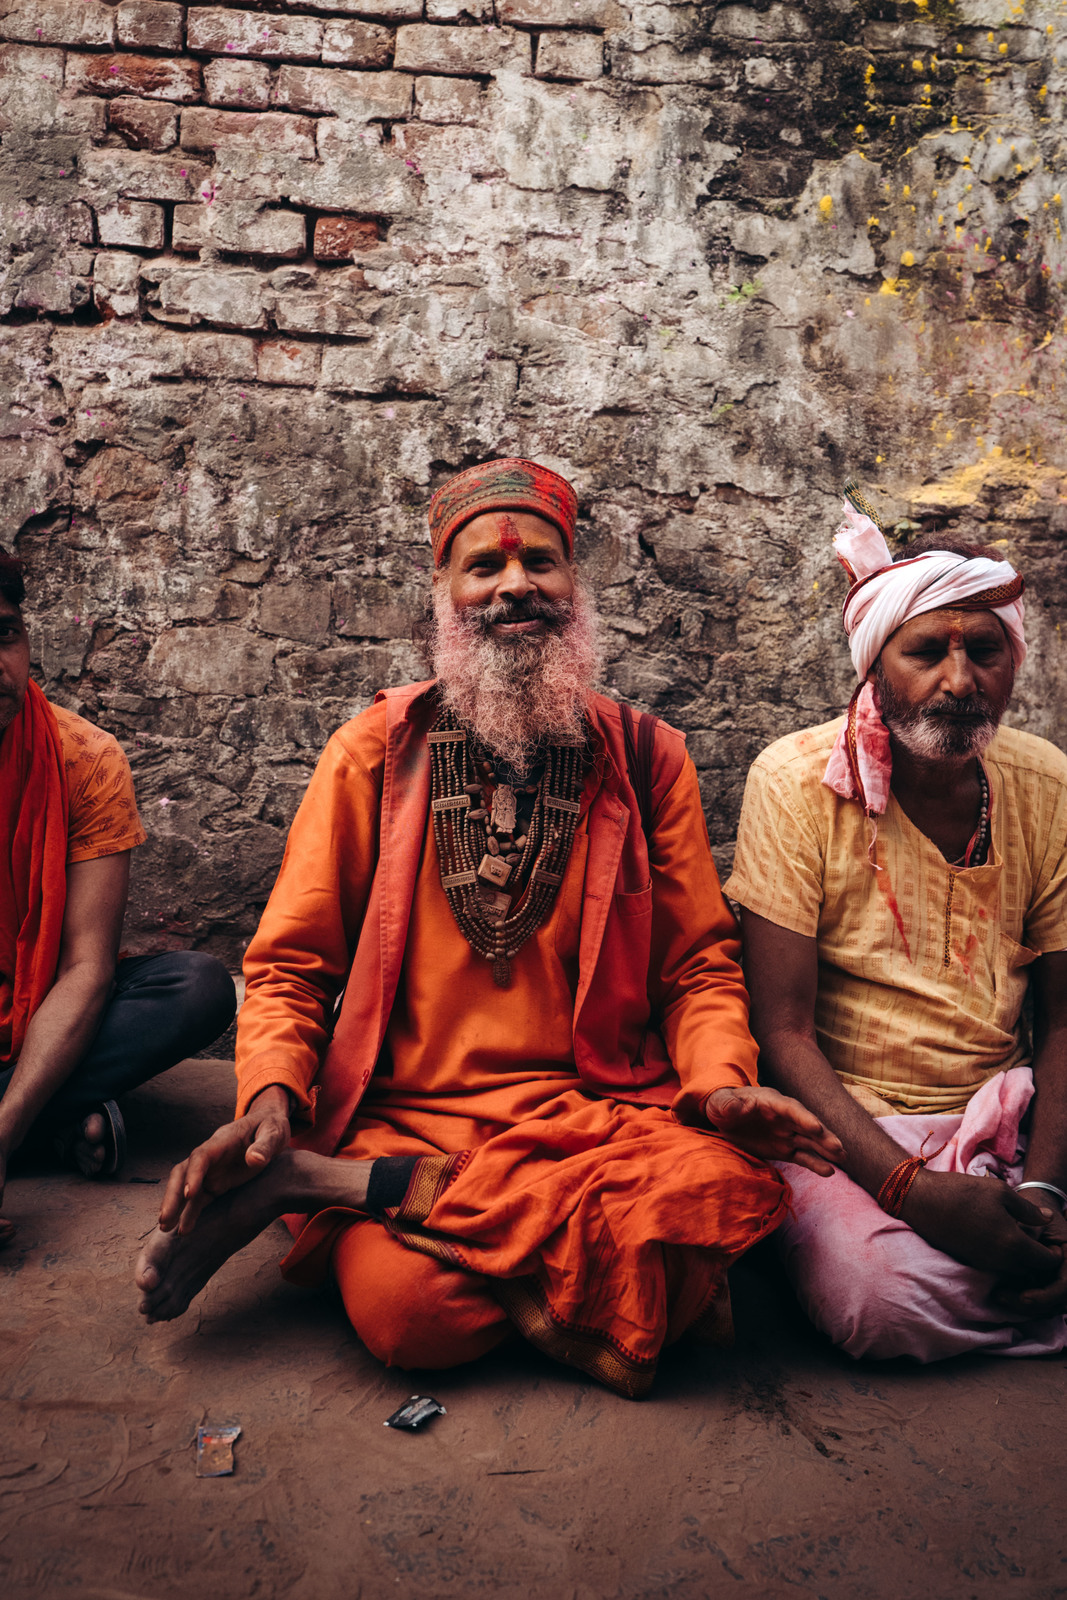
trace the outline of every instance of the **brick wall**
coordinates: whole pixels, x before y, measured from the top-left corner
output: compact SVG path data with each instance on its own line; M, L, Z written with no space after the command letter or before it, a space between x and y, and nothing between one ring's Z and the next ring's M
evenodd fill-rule
M138 861L130 930L133 943L197 941L235 958L271 885L291 814L326 736L380 686L422 672L409 630L428 566L423 509L448 472L495 451L535 455L572 476L583 499L580 547L608 621L608 688L685 726L702 778L714 845L728 856L747 762L770 737L837 711L851 688L837 611L843 588L827 552L842 478L851 469L877 490L899 536L942 526L1005 542L1031 577L1031 657L1015 718L1067 744L1060 624L1067 585L1067 467L1063 447L1064 23L1060 4L982 0L730 5L554 0L300 0L197 6L153 0L0 0L0 339L4 544L19 548L31 573L36 667L50 694L116 732L130 752L152 841Z

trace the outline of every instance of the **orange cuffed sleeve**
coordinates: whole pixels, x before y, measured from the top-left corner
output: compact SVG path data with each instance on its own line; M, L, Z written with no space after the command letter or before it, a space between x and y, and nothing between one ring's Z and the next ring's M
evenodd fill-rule
M674 1115L684 1124L706 1126L703 1108L707 1096L717 1088L755 1083L758 1050L748 1026L749 1004L740 964L740 941L737 923L724 897L711 853L695 767L686 754L679 771L657 805L650 844L653 914L649 996L682 1088L673 1102Z
M314 1083L329 1037L334 1007L346 981L378 860L381 785L385 743L385 706L375 705L334 734L322 755L292 825L276 883L245 958L246 997L239 1016L236 1058L238 1093L236 1116L242 1116L258 1092L280 1084L296 1098L304 1122L314 1120Z

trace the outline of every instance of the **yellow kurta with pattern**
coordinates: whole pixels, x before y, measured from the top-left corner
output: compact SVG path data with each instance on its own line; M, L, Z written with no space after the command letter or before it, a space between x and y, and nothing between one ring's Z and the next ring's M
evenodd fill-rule
M991 1075L1030 1061L1030 1038L1022 1016L1029 963L1039 954L1067 948L1067 758L1050 742L1002 727L983 759L990 785L992 844L987 865L965 869L951 866L892 799L878 824L875 871L868 856L870 826L857 802L843 800L821 782L841 719L779 740L760 755L748 775L734 866L725 893L773 923L817 940L819 967L816 1022L819 1045L848 1089L872 1114L958 1112Z

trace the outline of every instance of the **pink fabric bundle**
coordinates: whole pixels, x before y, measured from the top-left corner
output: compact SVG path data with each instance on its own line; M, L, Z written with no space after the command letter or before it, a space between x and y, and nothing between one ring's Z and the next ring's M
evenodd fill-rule
M1008 562L935 550L895 563L878 525L844 500L844 521L834 537L834 548L852 583L843 606L843 619L856 672L860 679L822 780L844 799L859 799L869 817L883 814L888 803L891 777L890 743L873 686L866 677L888 639L909 619L944 607L991 610L1001 619L1007 633L1016 670L1028 652L1023 631L1022 580Z
M778 1229L777 1240L786 1270L810 1319L850 1356L886 1359L903 1355L923 1363L968 1352L1022 1356L1046 1355L1067 1347L1067 1319L1060 1312L1028 1321L1016 1317L991 1300L995 1276L962 1264L927 1243L902 1221L887 1216L870 1196L840 1170L827 1180L788 1163L780 1166L790 1185L793 1215ZM990 1078L972 1098L962 1116L907 1114L879 1118L878 1125L910 1156L947 1144L929 1163L930 1170L999 1178L1014 1186L1021 1181L1025 1137L1018 1131L1034 1091L1030 1068L1016 1068ZM1023 1197L1040 1200L1034 1191Z

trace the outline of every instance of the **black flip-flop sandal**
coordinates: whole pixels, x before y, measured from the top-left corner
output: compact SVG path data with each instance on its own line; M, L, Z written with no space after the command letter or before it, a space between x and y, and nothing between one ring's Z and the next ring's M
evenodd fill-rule
M76 1154L76 1139L74 1159L77 1168L86 1178L97 1179L113 1176L121 1169L126 1157L127 1143L124 1121L118 1105L114 1100L108 1100L91 1108L81 1120L81 1127L89 1116L97 1114L103 1118L105 1125L103 1143L105 1151L104 1161L99 1168L92 1168ZM85 1135L79 1132L78 1139L83 1140Z

